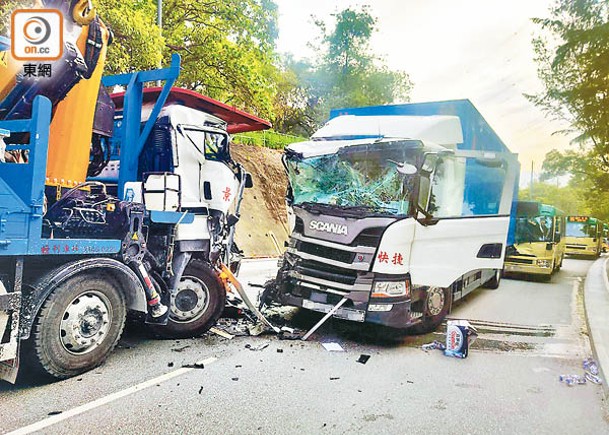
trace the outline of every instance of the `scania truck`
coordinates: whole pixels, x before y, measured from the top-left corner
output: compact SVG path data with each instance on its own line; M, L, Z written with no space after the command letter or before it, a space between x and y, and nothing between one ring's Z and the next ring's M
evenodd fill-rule
M292 232L275 281L266 288L262 303L271 301L325 313L358 322L369 322L418 333L434 330L449 312L452 303L482 285L497 289L500 280L519 168L516 156L510 152L469 100L452 101L333 110L329 122L313 135L310 141L293 144L286 148L283 159L289 180L287 195Z

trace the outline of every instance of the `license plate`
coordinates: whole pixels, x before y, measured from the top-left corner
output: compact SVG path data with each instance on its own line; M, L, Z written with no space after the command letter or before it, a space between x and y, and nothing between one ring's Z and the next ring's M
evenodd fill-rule
M333 317L354 321L360 322L364 322L365 318L365 311L346 308L339 308L336 313L334 313ZM333 307L332 305L328 305L315 302L304 299L303 302L303 308L308 309L319 312L327 313L331 311Z

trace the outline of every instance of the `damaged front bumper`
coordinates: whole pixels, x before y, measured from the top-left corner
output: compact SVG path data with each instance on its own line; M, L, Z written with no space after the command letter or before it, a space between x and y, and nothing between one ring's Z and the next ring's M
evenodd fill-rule
M411 295L409 290L405 296L372 298L372 291L374 282L380 279L387 280L386 276L376 276L372 273L358 273L352 284L343 282L347 280L334 276L335 280L325 279L304 274L302 268L295 266L279 273L277 283L277 291L275 300L281 304L303 308L318 312L328 313L345 297L349 300L333 314L334 317L357 322L368 322L395 328L405 328L420 320L420 315L411 312ZM402 281L406 283L406 287L410 290L410 277L406 275L390 277L391 281ZM324 270L318 270L318 275L323 274ZM340 270L334 273L339 274Z

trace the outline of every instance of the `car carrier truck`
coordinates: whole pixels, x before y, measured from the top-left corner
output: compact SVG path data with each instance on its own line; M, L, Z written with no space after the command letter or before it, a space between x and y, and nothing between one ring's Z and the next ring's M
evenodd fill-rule
M357 322L368 322L416 332L430 331L438 326L451 308L452 303L482 285L497 289L500 280L519 170L518 161L468 100L333 110L330 121L313 135L310 141L293 144L286 148L283 159L289 180L287 197L292 233L275 280L265 289L262 302L275 302L321 312Z
M42 0L42 7L61 10L73 39L66 39L63 57L52 63L53 76L35 79L24 76L21 63L9 56L0 69L0 379L15 382L20 365L34 372L62 380L100 365L120 339L128 311L151 324L159 334L171 337L198 336L212 326L224 309L230 271L223 265L236 262L231 249L243 189L251 185L251 177L230 156L229 133L269 128L270 123L192 92L172 87L180 73L180 56L174 55L168 68L101 78L107 49L112 34L90 7L89 0ZM164 81L162 88L145 89L146 82ZM124 92L110 96L106 90L122 85ZM9 40L0 37L0 51L9 50Z

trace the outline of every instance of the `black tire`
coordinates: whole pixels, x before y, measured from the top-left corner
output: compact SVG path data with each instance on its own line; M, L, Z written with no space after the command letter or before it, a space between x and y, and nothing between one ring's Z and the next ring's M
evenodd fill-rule
M176 294L171 296L169 320L167 326L151 325L152 329L158 334L166 338L187 338L198 337L210 329L217 321L225 308L226 292L217 275L208 264L200 260L192 260L185 269Z
M563 254L560 259L559 264L557 266L557 271L559 271L562 267L563 266L564 254Z
M440 325L448 313L452 302L452 295L450 289L448 288L431 287L427 292L424 304L424 314L420 322L408 328L408 333L417 335L432 332Z
M65 379L88 371L102 364L116 346L124 328L126 316L126 304L118 283L109 275L90 272L86 272L67 279L62 283L47 297L35 319L30 338L24 343L22 356L26 367L36 375L58 379Z
M503 275L502 270L503 269L496 269L495 272L494 276L482 286L482 287L490 289L496 289L499 287L502 275Z

